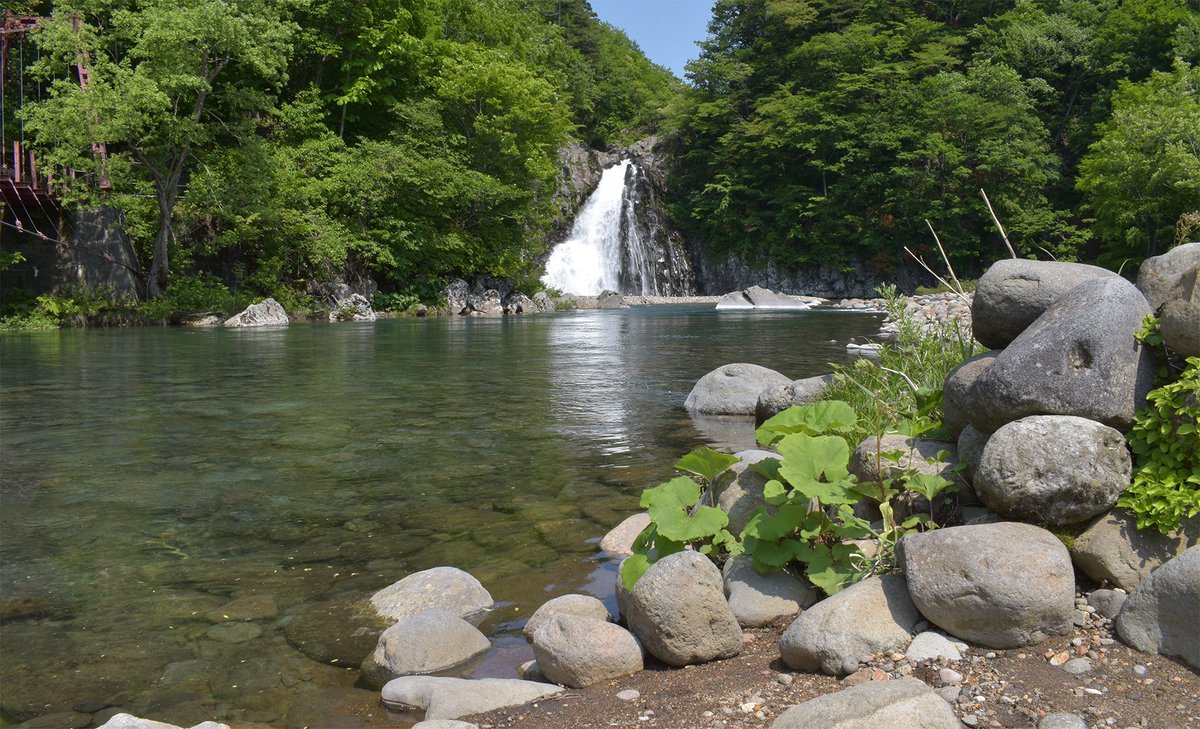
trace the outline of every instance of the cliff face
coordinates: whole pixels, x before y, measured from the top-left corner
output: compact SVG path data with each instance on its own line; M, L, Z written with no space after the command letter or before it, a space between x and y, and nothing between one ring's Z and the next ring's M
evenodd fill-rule
M712 255L703 242L689 241L689 248L698 286L698 295L719 295L757 285L782 293L830 298L866 298L875 296L875 289L882 284L894 284L901 292L912 293L918 286L936 285L936 279L915 266L897 266L884 269L870 266L861 260L842 267L821 265L797 269L784 268L774 263L756 266L733 254Z

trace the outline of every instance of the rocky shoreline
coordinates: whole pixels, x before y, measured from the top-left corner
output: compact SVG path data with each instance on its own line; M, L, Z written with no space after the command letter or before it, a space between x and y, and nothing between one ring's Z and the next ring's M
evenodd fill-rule
M827 727L1161 727L1200 727L1200 530L1192 519L1171 535L1135 528L1131 514L1114 506L1132 478L1125 436L1149 390L1154 364L1148 348L1135 339L1154 299L1165 309L1185 294L1182 279L1200 269L1199 242L1146 262L1137 287L1107 270L1074 264L1002 260L984 275L970 304L953 294L908 300L908 315L931 326L967 321L975 337L995 350L962 363L945 381L944 417L955 443L891 435L863 440L845 465L860 484L878 483L908 470L958 483L959 492L940 529L910 532L896 543L894 568L837 590L783 570L760 575L747 555L731 557L720 567L698 550L676 551L651 562L636 583L616 583L616 615L592 595L564 595L542 605L524 625L535 658L516 678L462 679L453 672L489 648L491 642L475 626L497 603L477 579L449 565L411 574L352 608L347 630L365 627L379 635L373 652L363 658L361 680L376 689L388 710L424 714L422 729L513 726L578 727L603 725ZM700 379L684 405L691 413L763 419L764 398L777 410L819 400L824 382L794 382L765 368L735 362ZM708 495L735 535L768 504L768 478L746 464L772 460L792 468L783 448L738 453L739 462L714 471ZM650 517L639 513L618 524L600 543L609 557L635 554ZM167 726L118 715L106 727L161 729ZM1166 338L1166 345L1181 356L1193 356L1188 339ZM881 466L882 454L908 449L907 460ZM768 301L763 291L746 291L740 301ZM869 308L873 302L846 301L841 308ZM931 501L896 507L934 510Z

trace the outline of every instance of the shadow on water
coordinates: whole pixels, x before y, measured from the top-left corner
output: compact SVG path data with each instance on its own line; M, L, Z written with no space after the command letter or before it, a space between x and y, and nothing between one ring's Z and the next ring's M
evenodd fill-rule
M503 604L485 624L496 645L471 674L515 676L515 665L529 656L518 629L540 603L561 593L586 592L610 601L616 563L597 557L597 539L636 508L640 491L671 476L671 463L698 444L732 446L738 431L695 426L680 405L696 379L721 364L749 360L796 378L825 373L829 361L845 361L844 342L877 332L879 317L833 312L719 315L708 307L673 306L493 319L404 320L291 327L267 331L152 329L48 332L1 337L0 405L0 725L47 714L93 712L97 724L109 706L185 726L213 718L278 727L329 725L337 715L354 715L368 726L391 724L374 693L355 688L354 660L333 660L295 638L297 616L322 613L313 607L376 590L416 570L449 563L471 571ZM330 617L329 633L346 629Z

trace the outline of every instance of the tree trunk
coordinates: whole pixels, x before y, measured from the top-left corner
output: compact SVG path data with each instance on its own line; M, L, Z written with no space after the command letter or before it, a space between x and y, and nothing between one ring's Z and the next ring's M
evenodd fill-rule
M174 200L172 194L159 195L160 221L152 256L152 263L147 283L147 292L149 299L157 298L166 292L169 270L169 243Z

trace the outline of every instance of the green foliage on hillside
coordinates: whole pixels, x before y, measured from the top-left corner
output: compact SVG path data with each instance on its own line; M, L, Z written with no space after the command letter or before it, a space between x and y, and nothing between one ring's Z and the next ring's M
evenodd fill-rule
M425 290L449 275L487 274L520 282L535 279L557 173L557 151L572 138L598 145L629 142L655 128L682 83L649 61L622 32L599 21L585 0L222 0L67 0L30 4L29 11L52 17L34 36L42 56L28 76L44 81L48 97L27 107L26 125L47 164L100 174L91 144L106 143L111 190L80 184L62 192L72 199L118 207L137 248L151 297L166 291L176 275L219 270L231 284L266 294L331 276L374 277L388 290ZM66 68L85 51L91 75L86 93Z
M1010 236L1026 256L1119 260L1155 254L1169 246L1180 215L1200 208L1196 69L1200 59L1200 12L1184 0L1021 0L1001 3L832 0L718 0L701 56L688 67L694 85L671 120L673 145L678 163L676 215L718 250L731 250L755 260L798 264L847 260L852 254L888 266L900 261L903 246L932 245L924 220L932 222L956 260L975 267L1004 251L978 190L985 189Z

